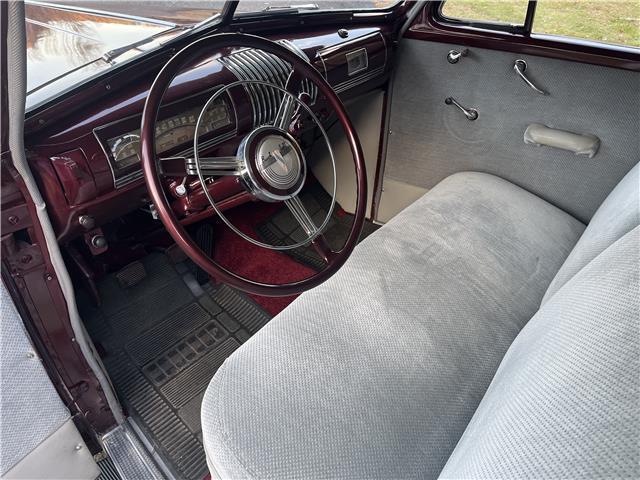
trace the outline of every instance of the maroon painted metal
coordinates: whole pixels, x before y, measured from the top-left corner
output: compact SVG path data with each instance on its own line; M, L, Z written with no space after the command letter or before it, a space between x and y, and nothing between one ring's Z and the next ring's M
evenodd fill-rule
M151 81L167 58L159 54L150 65L150 60L141 61L137 72L120 72L105 80L110 89L102 92L80 111L75 110L94 89L90 88L77 92L74 97L61 103L64 109L54 105L44 111L29 117L27 121L27 144L59 241L65 243L85 233L78 221L79 217L86 214L92 215L98 225L148 204L148 196L142 178L115 190L113 176L105 151L105 139L139 128L142 109ZM332 86L343 84L353 78L348 76L344 59L340 62L340 55L357 48L366 48L372 67L385 66L380 74L340 94L345 99L378 87L388 79L393 49L393 30L391 25L350 27L347 39L339 36L336 28L325 27L321 30L288 31L286 37L304 51L323 75L327 75ZM172 116L197 103L212 87L234 81L235 77L217 61L218 56L232 53L232 47L211 53L176 76L165 95L161 115ZM252 124L252 105L242 89L233 89L232 94L234 124L227 129L237 129L239 135L216 147L218 151L206 152L213 155L232 154L243 134ZM67 152L78 150L85 156L91 178L82 177L60 170L52 159L64 157ZM320 98L312 108L323 121L329 118L330 107ZM68 190L83 191L81 196L66 193L63 185ZM190 189L189 196L201 197L202 193ZM89 194L92 179L95 186L96 196ZM270 32L270 38L279 39L284 35ZM194 209L182 209L187 216L194 213ZM330 61L326 70L323 62L321 56ZM186 199L184 203L199 203L196 199Z
M384 92L382 114L380 126L380 130L375 175L373 189L372 202L370 214L370 218L376 219L379 207L379 200L381 193L383 181L384 167L384 162L386 157L387 137L387 132L389 131L390 105L392 93L392 79L385 85Z
M314 287L325 281L341 267L353 250L361 232L366 212L366 177L364 157L355 129L347 115L342 102L321 74L289 49L267 39L251 35L229 33L210 36L197 40L174 56L160 71L151 88L144 107L141 128L141 154L144 174L148 190L161 220L176 243L197 265L218 280L250 293L268 296L284 296L299 293ZM240 276L222 267L202 251L180 223L166 197L163 183L157 168L155 145L155 123L164 94L174 78L183 67L194 62L208 52L234 47L255 48L276 55L291 64L294 69L314 83L336 114L345 132L352 154L356 171L357 197L354 221L343 249L338 252L330 252L324 240L315 241L314 245L328 261L326 268L311 277L300 281L279 285L258 282Z
M440 2L429 2L405 34L406 38L457 44L466 46L506 51L611 67L635 71L640 71L640 53L636 53L627 48L622 48L586 41L564 41L560 38L551 39L547 36L535 36L520 35L494 31L462 28L458 26L448 25L437 21L435 14Z
M14 223L9 217L19 215L20 230L14 229L1 233L3 279L9 290L20 294L13 299L20 308L22 318L30 332L34 343L44 348L43 356L51 361L51 371L57 372L52 380L61 379L56 386L63 400L78 422L88 423L91 427L83 430L104 433L116 424L100 385L75 341L69 318L66 302L49 256L43 232L37 220L36 209L21 178L12 166L10 155L6 151L2 156L2 215L10 225ZM95 439L87 439L95 445ZM14 192L20 192L19 198Z
M194 180L187 188L194 191L191 195L179 196L171 202L172 208L176 214L185 220L189 217L184 214L200 212L205 209L210 209L214 213L207 197L201 187L199 180ZM236 177L222 177L207 186L210 196L217 202L221 202L245 191ZM169 186L169 192L173 188Z
M43 232L38 222L36 209L23 181L14 169L8 144L7 79L6 59L8 2L0 2L0 61L3 65L0 69L0 115L2 126L0 137L1 186L2 224L1 250L2 260L2 278L14 301L24 323L62 400L69 409L81 431L89 435L85 439L95 454L99 449L94 432L103 433L115 426L115 420L99 383L75 341L64 297L50 259Z
M368 61L367 72L374 72L386 68L389 56L385 37L379 29L360 29L362 31L352 37L343 39L343 42L322 49L317 52L318 61L316 61L316 67L320 72L324 72L326 78L329 82L336 90L340 90L341 85L346 85L351 81L358 80L358 75L350 75L347 62L345 60L345 54L349 52L355 52L362 49L366 50Z
M96 186L83 152L77 149L51 157L51 162L56 173L62 185L65 196L70 204L79 204L94 199L97 195Z
M97 225L137 208L148 196L142 180L115 191L106 158L92 132L93 128L128 117L140 115L151 80L176 51L168 49L153 54L98 79L29 115L26 122L27 146L32 168L37 175L60 239L66 241L82 233L77 224L78 214L89 213L95 216ZM6 58L7 2L0 2L1 45L0 122L0 148L2 163L2 276L60 395L75 417L99 433L108 430L115 422L96 380L74 342L65 303L43 242L42 232L35 219L35 211L20 179L9 173L12 158L8 152ZM410 2L403 2L397 9L377 15L358 16L348 13L334 13L312 16L260 19L239 22L226 28L258 33L274 39L291 38L319 66L318 51L343 42L336 32L338 27L348 27L350 39L360 35L360 30L379 29L387 41L387 52L391 54L396 32L404 17ZM457 43L636 70L640 70L637 55L629 55L595 45L578 46L566 43L514 37L506 34L475 33L433 24L426 10L406 36L425 40ZM66 197L50 158L78 148L84 153L97 191L96 199L80 202ZM224 72L215 73L213 63L186 75L183 88L176 88L174 98L198 91L200 86L224 82ZM360 94L387 81L390 61L385 74L342 94L343 98ZM251 200L247 193L237 193L220 202L219 208L228 208ZM184 225L195 222L214 214L210 208L182 218ZM236 106L240 118L249 118L248 102ZM340 82L340 78L330 78L331 83ZM25 237L31 242L16 242ZM367 196L359 195L359 202Z
M66 243L84 232L78 225L78 216L87 213L93 215L97 225L110 221L148 202L148 195L142 179L115 191L106 157L93 132L94 128L140 114L151 80L176 50L165 49L104 76L27 115L25 127L27 152L60 241ZM11 157L8 152L6 58L5 49L0 56L2 80L0 87L0 122L3 126L0 132L0 149L2 153L2 276L60 395L72 413L80 430L90 436L107 431L116 424L97 381L74 342L66 305L49 259L39 224L33 222L35 211L22 182L11 170ZM313 61L318 62L317 51L345 41L336 34L338 26L348 28L351 38L379 29L387 40L387 55L392 53L393 34L404 8L360 19L344 13L334 13L303 20L289 18L270 21L251 21L232 27L258 31L271 37L293 39ZM196 67L178 78L167 98L179 99L208 86L226 82L231 77L213 61ZM54 158L75 150L83 153L97 194L94 199L90 180L82 171L80 184L65 190L62 183L66 176L57 174ZM229 196L218 204L219 208L224 209L252 200L247 193L223 189ZM390 68L389 62L385 74L342 94L344 98L360 94L386 81ZM213 215L212 209L206 208L182 218L183 225L193 223ZM6 49L7 2L0 2L1 42ZM241 122L248 122L251 116L249 101L236 103L236 112ZM98 444L85 436L94 453L99 450ZM28 238L30 243L18 242L17 238ZM337 83L343 80L337 76L330 80Z

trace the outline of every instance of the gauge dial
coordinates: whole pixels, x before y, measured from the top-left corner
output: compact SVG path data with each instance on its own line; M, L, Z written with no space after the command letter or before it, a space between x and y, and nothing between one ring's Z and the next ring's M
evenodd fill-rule
M160 154L172 150L187 146L193 141L197 119L201 112L201 107L196 107L177 115L157 121L155 133L156 139L156 152ZM140 163L140 130L136 129L118 137L112 138L107 141L110 150L115 173ZM231 124L231 120L226 102L221 100L210 106L202 117L200 135L206 135L218 129Z
M113 143L112 150L117 168L122 169L140 162L139 152L140 150L140 135L132 133L122 136Z

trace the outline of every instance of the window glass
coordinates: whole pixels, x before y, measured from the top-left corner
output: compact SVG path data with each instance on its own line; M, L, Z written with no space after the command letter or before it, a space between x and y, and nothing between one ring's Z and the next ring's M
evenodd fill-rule
M553 0L539 0L537 6L533 26L533 32L572 37L616 44L640 47L640 4L639 0L595 1Z
M441 12L444 17L464 21L468 21L484 23L501 23L517 25L523 25L526 15L528 0L447 0L443 5Z
M313 0L309 1L305 0L301 1L284 0L264 1L242 0L238 3L236 11L238 13L276 12L283 9L290 8L296 8L305 13L310 11L341 10L385 9L397 4L401 0L342 0L338 1L330 0Z

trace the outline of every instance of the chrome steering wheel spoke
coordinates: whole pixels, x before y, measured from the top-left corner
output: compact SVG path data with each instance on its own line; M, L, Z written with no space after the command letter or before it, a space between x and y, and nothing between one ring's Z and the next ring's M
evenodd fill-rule
M282 130L288 131L290 126L293 119L294 114L296 110L296 102L295 98L291 95L285 95L280 105L273 122L273 126Z
M236 156L224 156L222 157L199 157L198 159L192 158L185 158L185 165L187 174L192 175L198 175L198 171L204 176L237 176L241 175L241 171L244 163Z
M155 205L160 219L176 243L196 264L218 280L250 293L269 296L293 295L315 287L333 275L344 263L355 247L363 225L366 210L367 185L364 155L357 134L339 97L303 52L297 52L280 44L257 36L235 33L220 33L199 38L174 54L160 71L153 82L144 105L140 131L140 155L149 195ZM218 147L221 155L235 154L244 162L241 175L232 177L245 191L256 199L279 204L298 195L304 184L308 165L300 142L293 134L315 127L320 132L331 160L333 186L324 185L331 197L331 204L322 222L315 214L315 236L305 237L302 241L265 243L236 227L224 214L225 205L215 200L213 188L202 188L202 193L208 200L214 213L233 231L248 242L267 249L283 251L311 244L328 264L324 269L303 279L277 284L250 278L226 268L201 249L183 226L166 191L167 183L162 177L186 177L186 158L162 160L157 154L155 147L156 122L165 92L184 68L210 56L212 51L228 56L228 51L261 51L276 58L280 72L285 73L287 63L297 72L303 88L283 87L281 75L269 76L269 81L250 79L251 71L224 85L220 85L203 106L195 126L193 153L185 156L193 157L198 164L200 154L207 155L212 144L199 142L200 137L211 131L211 118L204 114L212 103L235 87L251 87L279 93L277 102L271 101L267 111L252 122L236 122L234 134L238 135L251 123L252 129L241 141L235 152L229 150L233 145L230 141ZM333 212L336 196L336 171L335 158L327 132L312 108L320 97L327 108L333 110L346 135L356 174L356 205L354 219L344 246L338 251L332 252L323 236ZM295 126L292 131L277 128L271 124L279 109L279 105L287 94L293 96L297 105L292 117L289 109L283 109L278 118L280 126L291 119L290 127ZM236 172L233 162L220 169L218 163L207 173ZM212 184L198 165L197 175L201 185ZM300 91L307 92L309 98L299 95ZM292 206L300 214L293 200ZM298 118L303 122L298 129ZM313 231L309 223L308 230Z
M160 172L166 176L177 176L198 175L198 161L200 171L204 177L219 176L241 176L242 162L237 156L209 157L200 157L197 161L195 158L178 156L175 157L163 157L158 160Z
M308 106L310 102L311 98L309 93L304 90L303 77L294 68L290 73L285 84L285 94L273 120L272 125L283 130L288 131L295 116L301 113L302 107L298 104L303 103Z
M292 93L293 87L300 78L292 72L285 88L274 83L257 80L239 80L218 88L204 105L196 123L196 131L194 137L193 158L184 158L184 166L188 174L197 175L202 183L206 177L231 175L239 177L241 183L255 199L270 202L284 202L308 237L296 243L274 244L263 242L245 233L236 227L217 206L208 189L202 190L217 215L232 231L254 245L277 251L285 251L309 245L313 246L325 262L329 263L340 254L331 250L322 234L327 227L335 206L336 190L336 171L335 158L327 132L311 107L310 95L306 92ZM211 103L233 87L255 85L276 90L283 98L272 124L255 127L240 143L236 156L222 157L204 157L199 155L199 137L203 115ZM302 149L290 131L290 126L298 114L308 117L319 129L330 157L333 177L333 187L330 192L331 204L321 224L317 226L297 195L304 186L307 166Z
M296 220L300 225L308 236L310 242L316 233L317 233L318 229L301 200L299 196L296 196L284 201L284 202Z
M319 230L299 196L296 196L289 199L284 202L295 218L307 235L312 246L326 264L330 264L337 253L329 245L326 238Z

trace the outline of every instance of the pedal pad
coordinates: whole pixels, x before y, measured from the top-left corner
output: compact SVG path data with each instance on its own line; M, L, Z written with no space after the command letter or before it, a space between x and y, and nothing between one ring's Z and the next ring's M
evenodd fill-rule
M115 274L115 276L121 288L126 289L136 285L146 278L147 274L144 265L139 261L134 261Z
M199 226L196 232L196 242L200 249L209 257L213 257L214 249L214 229L212 225L208 224L204 224ZM208 273L203 270L198 266L196 269L196 278L199 284L202 285L206 284L210 279Z

